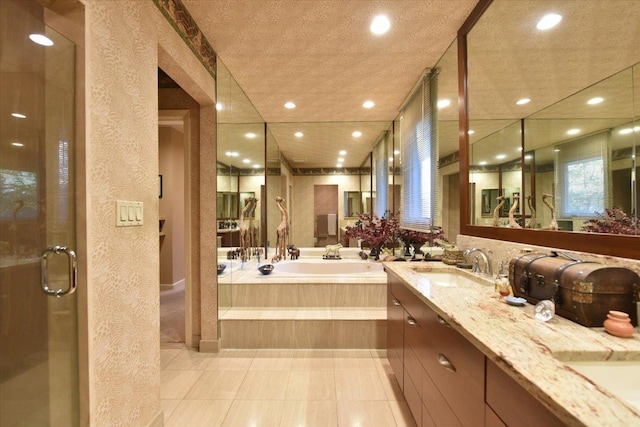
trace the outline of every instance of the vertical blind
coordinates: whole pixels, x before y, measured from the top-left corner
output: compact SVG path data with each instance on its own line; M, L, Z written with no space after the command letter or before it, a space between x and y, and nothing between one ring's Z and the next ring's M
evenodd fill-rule
M400 141L402 161L402 196L400 222L401 226L405 228L426 231L435 225L438 200L437 184L438 152L437 109L432 107L436 106L437 90L437 70L432 70L423 77L420 84L400 113Z

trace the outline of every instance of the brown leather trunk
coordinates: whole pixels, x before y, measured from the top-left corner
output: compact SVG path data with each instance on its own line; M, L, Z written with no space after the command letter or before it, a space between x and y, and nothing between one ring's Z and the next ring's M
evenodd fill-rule
M509 277L514 295L525 298L530 303L535 304L541 300L553 300L556 305L556 314L588 327L601 327L610 310L618 310L629 314L634 325L638 325L637 312L635 303L640 285L640 278L634 271L619 267L610 267L594 262L581 261L563 254L554 252L550 254L530 253L511 259L509 267Z

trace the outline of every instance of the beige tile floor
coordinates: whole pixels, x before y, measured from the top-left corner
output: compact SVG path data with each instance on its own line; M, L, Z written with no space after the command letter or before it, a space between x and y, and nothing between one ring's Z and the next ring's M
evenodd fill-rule
M226 426L235 427L336 427L394 427L415 426L405 401L383 353L373 350L224 350L216 354L201 353L185 348L162 348L161 353L161 395L166 427Z

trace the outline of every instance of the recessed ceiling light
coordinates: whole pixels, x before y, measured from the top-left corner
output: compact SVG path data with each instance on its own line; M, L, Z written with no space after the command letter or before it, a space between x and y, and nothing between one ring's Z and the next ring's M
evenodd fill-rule
M336 166L337 168L341 168L344 166L340 163L337 163Z
M385 34L390 28L390 21L388 17L384 15L377 15L373 20L370 26L370 30L373 34L380 35Z
M339 153L339 155L343 156L347 154L347 151L343 150L340 150Z
M473 130L468 130L468 135L471 135L475 133L475 131Z
M292 102L286 102L284 105L284 107L288 109L292 109L296 108L296 104Z
M624 128L619 131L619 133L625 135L625 134L629 134L633 132L633 129L631 128Z
M486 161L481 161L480 160L479 165L483 166L488 164L488 162Z
M400 153L400 151L398 150L394 150L393 154L395 155L399 155Z
M243 163L247 164L251 162L251 160L249 159L243 159Z
M344 162L344 158L341 157L336 160L340 163Z
M394 158L393 157L389 157L389 162L393 162Z
M439 109L448 107L451 103L452 102L448 99L442 99L437 102L437 108L439 108Z
M227 151L225 154L230 157L238 157L239 153L237 152Z
M29 39L35 43L44 46L53 46L54 42L43 34L39 34L35 33L29 35Z
M528 98L521 98L523 99L519 99L516 103L518 105L524 105L530 102L532 100Z
M14 142L10 144L13 146L18 147L22 147L25 145L22 143L18 142Z
M499 154L494 157L498 160L501 160L506 158L506 155L504 154Z
M295 136L299 138L303 137L304 134L301 132L295 132Z
M217 104L216 102L216 110L219 111L223 110L223 104L218 102Z
M560 149L556 148L555 147L554 152L558 153L556 152L560 152Z
M518 147L517 151L520 152L523 150L522 147Z
M354 131L352 134L353 137L357 138L361 136L362 136L362 132L358 131Z
M595 105L600 103L604 101L604 98L600 97L596 97L589 99L587 102L587 104L591 105Z
M525 160L529 160L533 158L533 156L529 154L525 155L524 158Z
M562 20L562 16L554 13L550 13L546 15L537 23L536 28L540 30L547 30L554 27Z
M567 131L567 134L570 135L575 135L579 133L580 131L580 129L571 129Z
M260 165L259 164L255 164L254 163L253 168L260 168Z
M373 108L375 105L376 104L372 101L368 100L363 103L363 107L367 109Z
M26 118L26 115L19 113L13 112L15 113L11 113L11 116L15 118L24 119Z
M256 134L252 132L250 132L245 134L246 137L252 139L256 137Z

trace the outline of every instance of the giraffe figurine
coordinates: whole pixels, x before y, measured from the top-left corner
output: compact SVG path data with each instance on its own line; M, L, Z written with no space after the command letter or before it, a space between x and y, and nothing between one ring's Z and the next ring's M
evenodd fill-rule
M509 211L509 227L514 228L522 228L520 224L519 225L515 219L515 211L517 210L519 199L519 194L513 194L513 198L514 200L512 205Z
M550 230L559 230L555 215L555 209L553 205L546 199L554 197L550 194L546 193L542 194L543 202L550 210L551 212L551 221L549 227Z
M282 217L281 222L276 231L277 235L277 240L275 249L276 251L272 258L272 262L276 262L283 259L286 259L286 250L289 231L288 214L282 203L286 200L281 197L277 196L275 200Z
M495 227L499 226L499 215L500 211L504 205L505 204L505 200L504 196L498 196L497 199L499 203L498 204L494 210L493 215L493 226Z
M529 195L527 197L527 201L531 212L531 216L529 222L529 227L527 228L532 228L532 229L536 227L537 218L536 217L536 211L532 203L533 196Z

